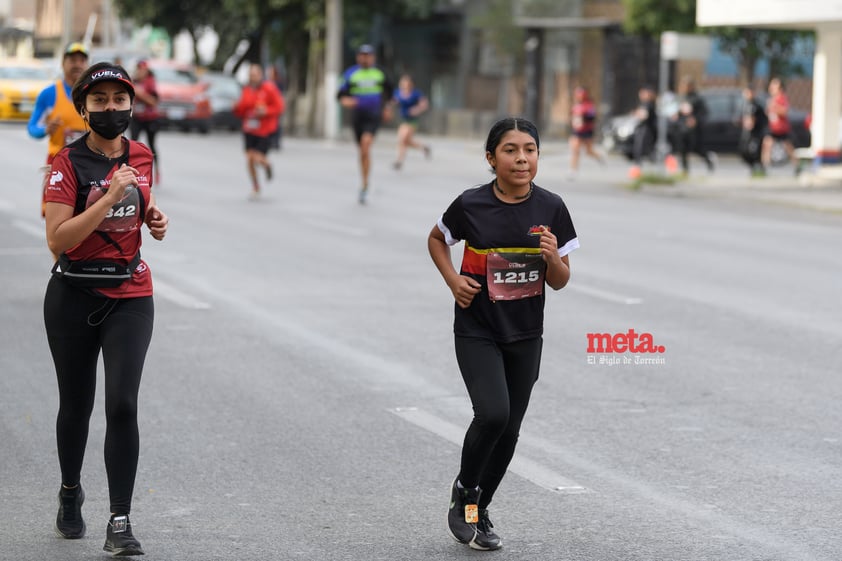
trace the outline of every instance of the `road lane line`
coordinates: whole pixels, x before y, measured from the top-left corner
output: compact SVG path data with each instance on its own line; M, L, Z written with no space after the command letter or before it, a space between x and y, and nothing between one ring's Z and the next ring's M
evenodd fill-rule
M573 290L593 297L611 302L624 304L627 305L635 305L640 304L644 301L641 298L631 297L612 292L591 287L584 285L570 283L567 287L568 290Z
M12 256L49 255L48 249L44 246L39 246L37 247L28 247L6 248L0 248L0 256Z
M154 286L155 295L168 300L183 308L194 309L208 309L212 306L208 303L200 300L168 283L155 278L153 282Z
M365 237L368 235L368 231L364 229L335 224L327 220L320 220L312 218L305 218L300 220L302 224L310 226L314 228L318 231L324 231L342 235L344 236Z
M508 470L543 488L562 493L581 493L590 492L587 488L564 476L533 461L516 454L509 466ZM465 429L449 422L418 408L412 407L389 409L394 414L409 422L459 446L463 443Z
M45 240L46 236L43 224L34 225L33 223L21 220L14 220L12 223L13 226L24 232L40 239Z

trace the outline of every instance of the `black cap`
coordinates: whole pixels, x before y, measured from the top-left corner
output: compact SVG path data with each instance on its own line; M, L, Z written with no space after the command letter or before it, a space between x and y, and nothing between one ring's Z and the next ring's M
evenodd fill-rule
M85 77L81 84L78 85L78 93L83 96L86 95L91 86L97 83L108 81L113 81L123 84L132 98L134 98L135 92L133 83L125 71L120 67L111 65L107 65L92 72Z
M72 98L74 105L78 110L85 105L84 100L90 89L94 84L102 82L111 81L122 84L128 92L131 99L133 100L135 96L135 89L127 71L121 66L108 62L99 62L87 68L72 89Z

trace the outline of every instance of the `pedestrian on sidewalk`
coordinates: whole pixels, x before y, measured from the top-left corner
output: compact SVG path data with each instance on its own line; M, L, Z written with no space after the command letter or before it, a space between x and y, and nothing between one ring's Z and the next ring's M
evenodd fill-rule
M587 155L597 160L600 164L604 163L603 157L594 150L593 141L596 119L596 109L587 89L583 86L577 86L574 91L574 102L571 112L571 135L569 140L570 150L570 165L569 178L574 179L578 171L580 152L583 146Z
M654 89L650 86L645 85L639 89L638 95L639 103L633 113L637 121L633 134L633 144L632 153L633 165L629 172L629 178L636 179L641 176L643 159L648 158L654 162L655 144L657 137L657 126L656 97Z
M775 77L770 80L768 87L769 96L767 100L766 112L768 120L768 125L762 146L762 162L766 169L771 165L772 151L775 144L780 142L786 151L790 161L795 163L794 148L791 136L792 132L789 117L789 110L790 104L780 77Z
M160 165L159 152L155 144L156 135L159 130L161 114L158 108L159 98L156 79L146 60L139 60L136 65L136 70L133 79L135 86L135 99L130 127L132 140L139 140L142 132L146 134L147 145L153 153L154 163L154 181L157 186L160 182Z
M358 200L360 204L365 204L367 199L371 166L371 148L378 129L382 121L389 121L391 117L391 100L394 89L385 72L375 65L375 51L372 45L364 44L357 49L356 64L345 70L337 96L342 107L351 110L351 120L359 154L361 181Z
M676 122L674 138L677 144L676 149L680 155L682 170L686 176L689 172L689 162L688 155L694 153L700 156L705 162L709 171L713 171L715 167L715 155L705 150L703 128L708 116L708 109L704 100L698 95L693 77L685 76L681 81L679 88L680 98L678 112L671 118Z
M459 472L452 484L448 521L449 532L458 541L478 550L497 550L502 543L489 518L488 508L512 458L521 425L540 366L546 284L555 291L565 287L570 277L568 254L579 246L571 217L560 196L533 183L538 170L539 139L536 127L524 118L506 118L495 123L488 134L485 157L495 176L491 182L462 192L450 205L429 233L428 248L434 263L455 298L454 336L457 361L475 413L464 440ZM458 274L452 262L450 247L464 240L464 252Z
M393 164L393 168L400 171L408 148L414 148L422 151L428 160L431 156L431 146L418 142L414 138L420 116L429 109L429 101L420 89L415 87L412 77L408 74L403 74L399 80L398 85L394 92L393 101L398 107L401 121L397 131L398 149L397 158Z
M743 105L741 111L741 122L742 126L739 144L739 152L743 160L749 167L752 176L765 176L765 168L761 159L761 149L765 132L768 125L768 120L763 106L756 100L754 92L750 86L745 86L743 90Z
M263 68L259 63L252 63L249 69L249 82L243 87L240 98L232 110L242 121L247 167L252 186L250 198L255 201L259 198L261 190L257 167L264 168L267 182L273 178L273 169L267 157L270 147L272 134L277 130L279 119L285 108L284 97L272 81L264 79Z
M71 100L91 131L62 149L55 157L47 186L45 216L47 245L57 259L46 290L43 310L47 337L57 376L59 404L56 426L58 458L62 476L54 531L64 539L80 539L87 532L81 510L85 497L80 478L97 384L97 365L100 351L103 355L106 423L104 456L108 483L110 515L103 549L115 556L144 555L129 519L139 456L138 395L144 362L152 334L154 313L152 277L148 265L139 257L144 223L156 241L166 237L168 217L158 209L152 191L153 154L147 146L122 136L129 124L135 90L126 69L104 61L87 68L73 87Z

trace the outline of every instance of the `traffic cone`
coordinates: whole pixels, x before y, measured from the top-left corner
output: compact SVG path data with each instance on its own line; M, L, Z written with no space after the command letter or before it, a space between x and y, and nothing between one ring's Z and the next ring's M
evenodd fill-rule
M640 166L636 165L634 165L629 169L628 176L631 179L638 179L641 177L642 173Z
M666 171L670 174L674 174L678 172L678 162L674 155L668 154L665 158L665 167Z

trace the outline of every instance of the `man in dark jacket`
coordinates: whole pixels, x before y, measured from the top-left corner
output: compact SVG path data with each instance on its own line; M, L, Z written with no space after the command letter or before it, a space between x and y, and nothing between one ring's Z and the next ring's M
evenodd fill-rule
M753 89L747 86L743 90L743 104L741 114L742 129L739 144L739 153L750 169L752 175L765 175L765 169L761 160L761 148L764 135L768 125L768 120L764 107L756 100Z
M693 79L685 76L680 83L680 92L682 96L678 113L672 118L677 122L675 139L678 145L673 148L680 153L682 168L685 174L689 172L688 154L694 153L700 156L706 163L709 171L714 171L714 162L711 153L704 150L703 127L708 115L708 110L705 102L697 93Z
M638 173L644 157L653 155L654 147L657 136L657 129L656 98L654 90L648 86L643 86L639 91L639 104L635 110L634 114L638 121L634 131L633 140L633 159Z

